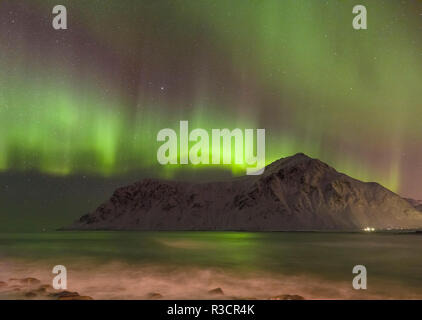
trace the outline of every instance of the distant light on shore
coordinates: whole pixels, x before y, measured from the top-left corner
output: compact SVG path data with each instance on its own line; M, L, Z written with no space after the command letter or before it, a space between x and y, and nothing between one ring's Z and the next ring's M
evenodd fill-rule
M375 228L367 227L363 229L363 231L368 232L374 232L375 230Z

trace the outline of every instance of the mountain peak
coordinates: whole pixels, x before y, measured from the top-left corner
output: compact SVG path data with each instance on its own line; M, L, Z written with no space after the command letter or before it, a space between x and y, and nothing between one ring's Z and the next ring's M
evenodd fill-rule
M325 171L336 172L334 168L331 167L325 163L317 159L310 157L303 153L298 153L290 157L281 158L273 162L267 166L264 172L264 176L271 175L290 168L295 168L294 171L306 172L310 174L314 173L316 171L320 172Z
M294 155L290 156L290 158L309 158L310 160L310 157L305 154L301 152L298 153L297 153Z
M319 160L312 158L307 155L303 153L296 153L294 155L279 159L270 164L270 166L273 164L281 165L282 164L296 164L302 162L319 161Z

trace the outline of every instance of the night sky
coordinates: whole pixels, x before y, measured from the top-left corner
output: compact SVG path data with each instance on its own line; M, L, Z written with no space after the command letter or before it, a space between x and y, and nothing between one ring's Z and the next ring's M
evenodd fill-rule
M58 227L93 209L117 187L144 177L177 178L201 173L197 167L159 166L156 159L158 131L166 127L177 129L180 120L189 120L189 128L266 128L266 163L301 151L326 162L340 171L365 181L376 181L404 196L422 198L422 1L360 0L327 1L295 0L223 0L98 1L0 0L0 230L27 230ZM358 4L366 5L368 12L368 30L355 31L352 27L352 8ZM68 30L54 30L51 25L53 17L52 8L58 4L66 5L68 13ZM218 168L235 175L242 174L242 166Z

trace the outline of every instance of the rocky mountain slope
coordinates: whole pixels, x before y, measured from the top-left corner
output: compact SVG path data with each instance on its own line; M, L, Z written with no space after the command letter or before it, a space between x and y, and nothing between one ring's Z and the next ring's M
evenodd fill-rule
M310 230L356 230L371 227L378 229L397 228L422 228L422 213L401 197L376 183L365 183L338 172L327 164L302 154L296 155L278 160L267 166L265 172L259 176L248 176L225 182L196 183L167 181L147 179L116 190L110 200L101 205L95 212L83 216L66 230L238 230L261 231Z
M407 198L403 198L406 200L414 207L416 208L414 209L418 209L417 210L422 212L422 200L418 200Z

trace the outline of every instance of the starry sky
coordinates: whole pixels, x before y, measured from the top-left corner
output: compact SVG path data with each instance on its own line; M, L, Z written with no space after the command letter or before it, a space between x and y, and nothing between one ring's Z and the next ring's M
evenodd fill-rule
M326 162L340 171L365 181L376 181L404 196L422 198L422 1L302 0L220 0L100 1L0 0L0 204L0 221L14 225L28 221L38 226L64 222L90 211L116 187L145 176L167 178L194 176L205 170L211 170L213 177L217 168L199 168L192 166L159 166L156 158L158 130L169 127L178 130L179 120L188 120L190 128L266 128L266 163L301 151ZM358 4L366 5L368 12L368 30L355 31L352 27L352 8ZM52 29L52 8L58 4L66 5L68 13L68 30ZM217 169L235 176L243 173L243 166L222 166Z

